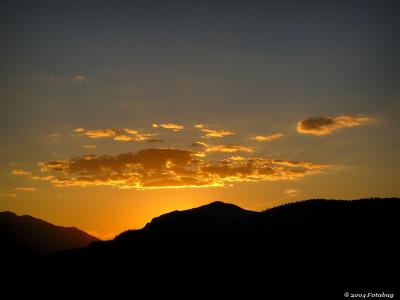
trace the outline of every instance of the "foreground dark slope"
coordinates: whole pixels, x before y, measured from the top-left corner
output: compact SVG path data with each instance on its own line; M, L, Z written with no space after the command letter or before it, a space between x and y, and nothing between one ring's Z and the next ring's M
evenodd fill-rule
M86 246L92 242L98 239L74 227L66 227L56 226L40 219L37 219L27 215L19 216L11 212L0 212L0 253L2 257L9 260L26 258L58 251Z
M343 299L343 291L358 292L357 288L368 287L368 291L378 292L398 286L398 279L395 273L399 268L399 258L400 198L386 199L371 199L350 201L326 200L310 200L281 206L261 212L246 211L234 205L218 202L185 211L176 211L155 218L142 229L126 231L110 241L97 241L84 248L62 251L46 255L17 267L13 264L5 274L10 282L32 282L40 289L43 282L63 290L73 289L78 286L87 288L90 281L102 289L111 285L114 290L142 291L149 295L161 293L173 296L186 289L207 294L217 291L222 295L235 295L239 291L255 295L263 292L268 300L271 292L292 296L270 299L328 299L331 294L334 299ZM317 294L316 290L323 290L325 294ZM255 298L248 295L244 299ZM283 290L277 286L286 286Z
M175 272L181 274L181 281L206 272L209 278L231 278L231 280L258 280L272 276L275 280L324 280L331 283L358 284L365 286L376 284L394 284L396 278L391 275L399 266L398 254L399 253L400 200L396 198L389 199L368 199L352 201L334 200L310 200L281 206L261 212L246 211L234 205L218 202L186 211L177 211L155 218L141 230L132 230L124 232L111 241L92 243L89 247L54 254L47 257L45 261L58 268L71 267L91 274L99 263L102 269L112 269L111 274L119 274L121 268L129 273L160 280L167 280Z

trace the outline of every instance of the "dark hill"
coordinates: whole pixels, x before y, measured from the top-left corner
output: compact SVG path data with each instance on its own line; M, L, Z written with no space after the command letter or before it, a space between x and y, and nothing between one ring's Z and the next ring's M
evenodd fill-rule
M228 278L233 282L239 278L256 282L264 278L272 278L276 281L322 281L326 284L359 284L359 286L371 286L371 284L393 284L394 278L389 274L399 267L399 258L400 199L368 199L348 201L340 200L310 200L284 205L261 212L246 211L234 205L217 202L197 208L183 211L175 211L155 218L142 229L126 231L110 241L95 242L84 248L55 254L46 258L51 264L84 265L89 269L96 268L97 263L101 261L101 268L111 269L113 274L118 274L120 269L160 282L168 280L172 274L180 273L179 280L189 280L204 273L215 280Z
M4 256L11 258L15 258L34 255L39 255L74 248L83 247L94 241L98 241L98 239L74 227L66 227L56 226L45 221L27 215L18 216L10 211L0 212L0 245L1 243L0 253Z
M232 295L237 290L264 292L267 297L274 286L289 285L278 292L293 294L291 299L299 299L300 291L291 285L300 285L307 290L307 298L328 299L329 293L334 294L334 299L343 299L343 293L360 291L373 292L391 291L390 287L399 285L394 272L400 268L399 258L400 198L389 199L335 200L316 199L287 204L260 212L246 211L235 205L217 202L185 211L175 211L155 218L142 229L125 231L111 241L96 241L86 247L53 253L42 257L32 269L33 275L39 268L45 271L48 280L53 280L53 274L73 274L68 277L85 282L89 279L106 285L113 280L135 290L143 288L147 293L160 291L172 295L184 286L197 291L218 290ZM310 294L322 288L326 294ZM64 282L55 277L56 284ZM152 285L150 289L144 289L146 285Z

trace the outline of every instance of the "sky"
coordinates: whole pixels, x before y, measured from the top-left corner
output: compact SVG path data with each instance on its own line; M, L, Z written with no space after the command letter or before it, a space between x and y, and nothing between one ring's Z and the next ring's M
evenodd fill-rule
M312 198L354 199L375 196L383 197L400 196L399 168L400 92L400 25L398 1L77 1L2 1L0 5L0 209L41 218L58 225L75 226L104 239L131 228L141 228L154 217L173 210L187 209L217 200L236 204L244 208L259 211L285 203Z

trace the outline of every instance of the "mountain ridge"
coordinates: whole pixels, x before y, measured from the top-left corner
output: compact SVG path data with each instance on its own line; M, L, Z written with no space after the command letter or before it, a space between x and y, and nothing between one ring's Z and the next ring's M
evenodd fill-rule
M94 241L99 241L99 239L75 227L67 227L55 225L44 220L27 215L18 215L9 211L0 212L0 239L2 246L1 253L10 257L16 254L23 256L41 255L53 252L65 250L74 248L83 247Z

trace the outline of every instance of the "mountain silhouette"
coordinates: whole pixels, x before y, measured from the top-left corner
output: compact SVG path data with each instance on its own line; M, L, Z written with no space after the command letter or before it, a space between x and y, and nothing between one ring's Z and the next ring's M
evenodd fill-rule
M85 240L79 248L57 251L37 258L31 274L40 269L46 274L67 274L85 283L88 278L107 284L110 279L138 287L147 285L164 286L167 291L177 285L210 291L214 289L233 292L242 285L255 290L266 285L269 291L274 284L301 282L303 287L314 289L325 286L327 290L339 287L388 287L397 285L397 277L391 274L400 267L399 258L400 198L370 198L350 201L315 199L286 204L259 212L246 210L232 204L217 202L187 210L170 212L153 219L141 229L125 231L109 241ZM340 288L336 298L342 300L344 290ZM12 218L22 218L8 213L2 213ZM47 280L53 280L53 276L46 276ZM48 242L49 234L43 240ZM47 253L51 247L46 246Z
M263 278L271 278L286 281L318 281L324 279L323 284L335 283L344 285L352 283L366 286L379 283L384 284L395 283L394 277L390 276L391 270L399 267L399 259L400 198L379 199L372 198L351 201L315 199L288 204L260 212L247 211L231 204L216 202L193 209L168 213L155 218L142 229L125 231L112 240L95 242L84 248L60 252L46 257L47 263L70 266L83 264L90 269L97 269L97 263L101 261L101 269L108 269L111 274L120 274L120 268L159 282L166 282L172 273L179 273L179 280L186 281L204 273L217 282L222 278L234 282L239 278L256 282Z
M0 213L0 242L1 246L0 251L1 255L10 258L22 258L28 256L41 255L53 252L69 249L83 247L94 241L99 241L96 237L90 235L85 232L80 230L75 227L63 227L54 225L40 219L35 218L28 215L18 216L14 212L5 211Z

